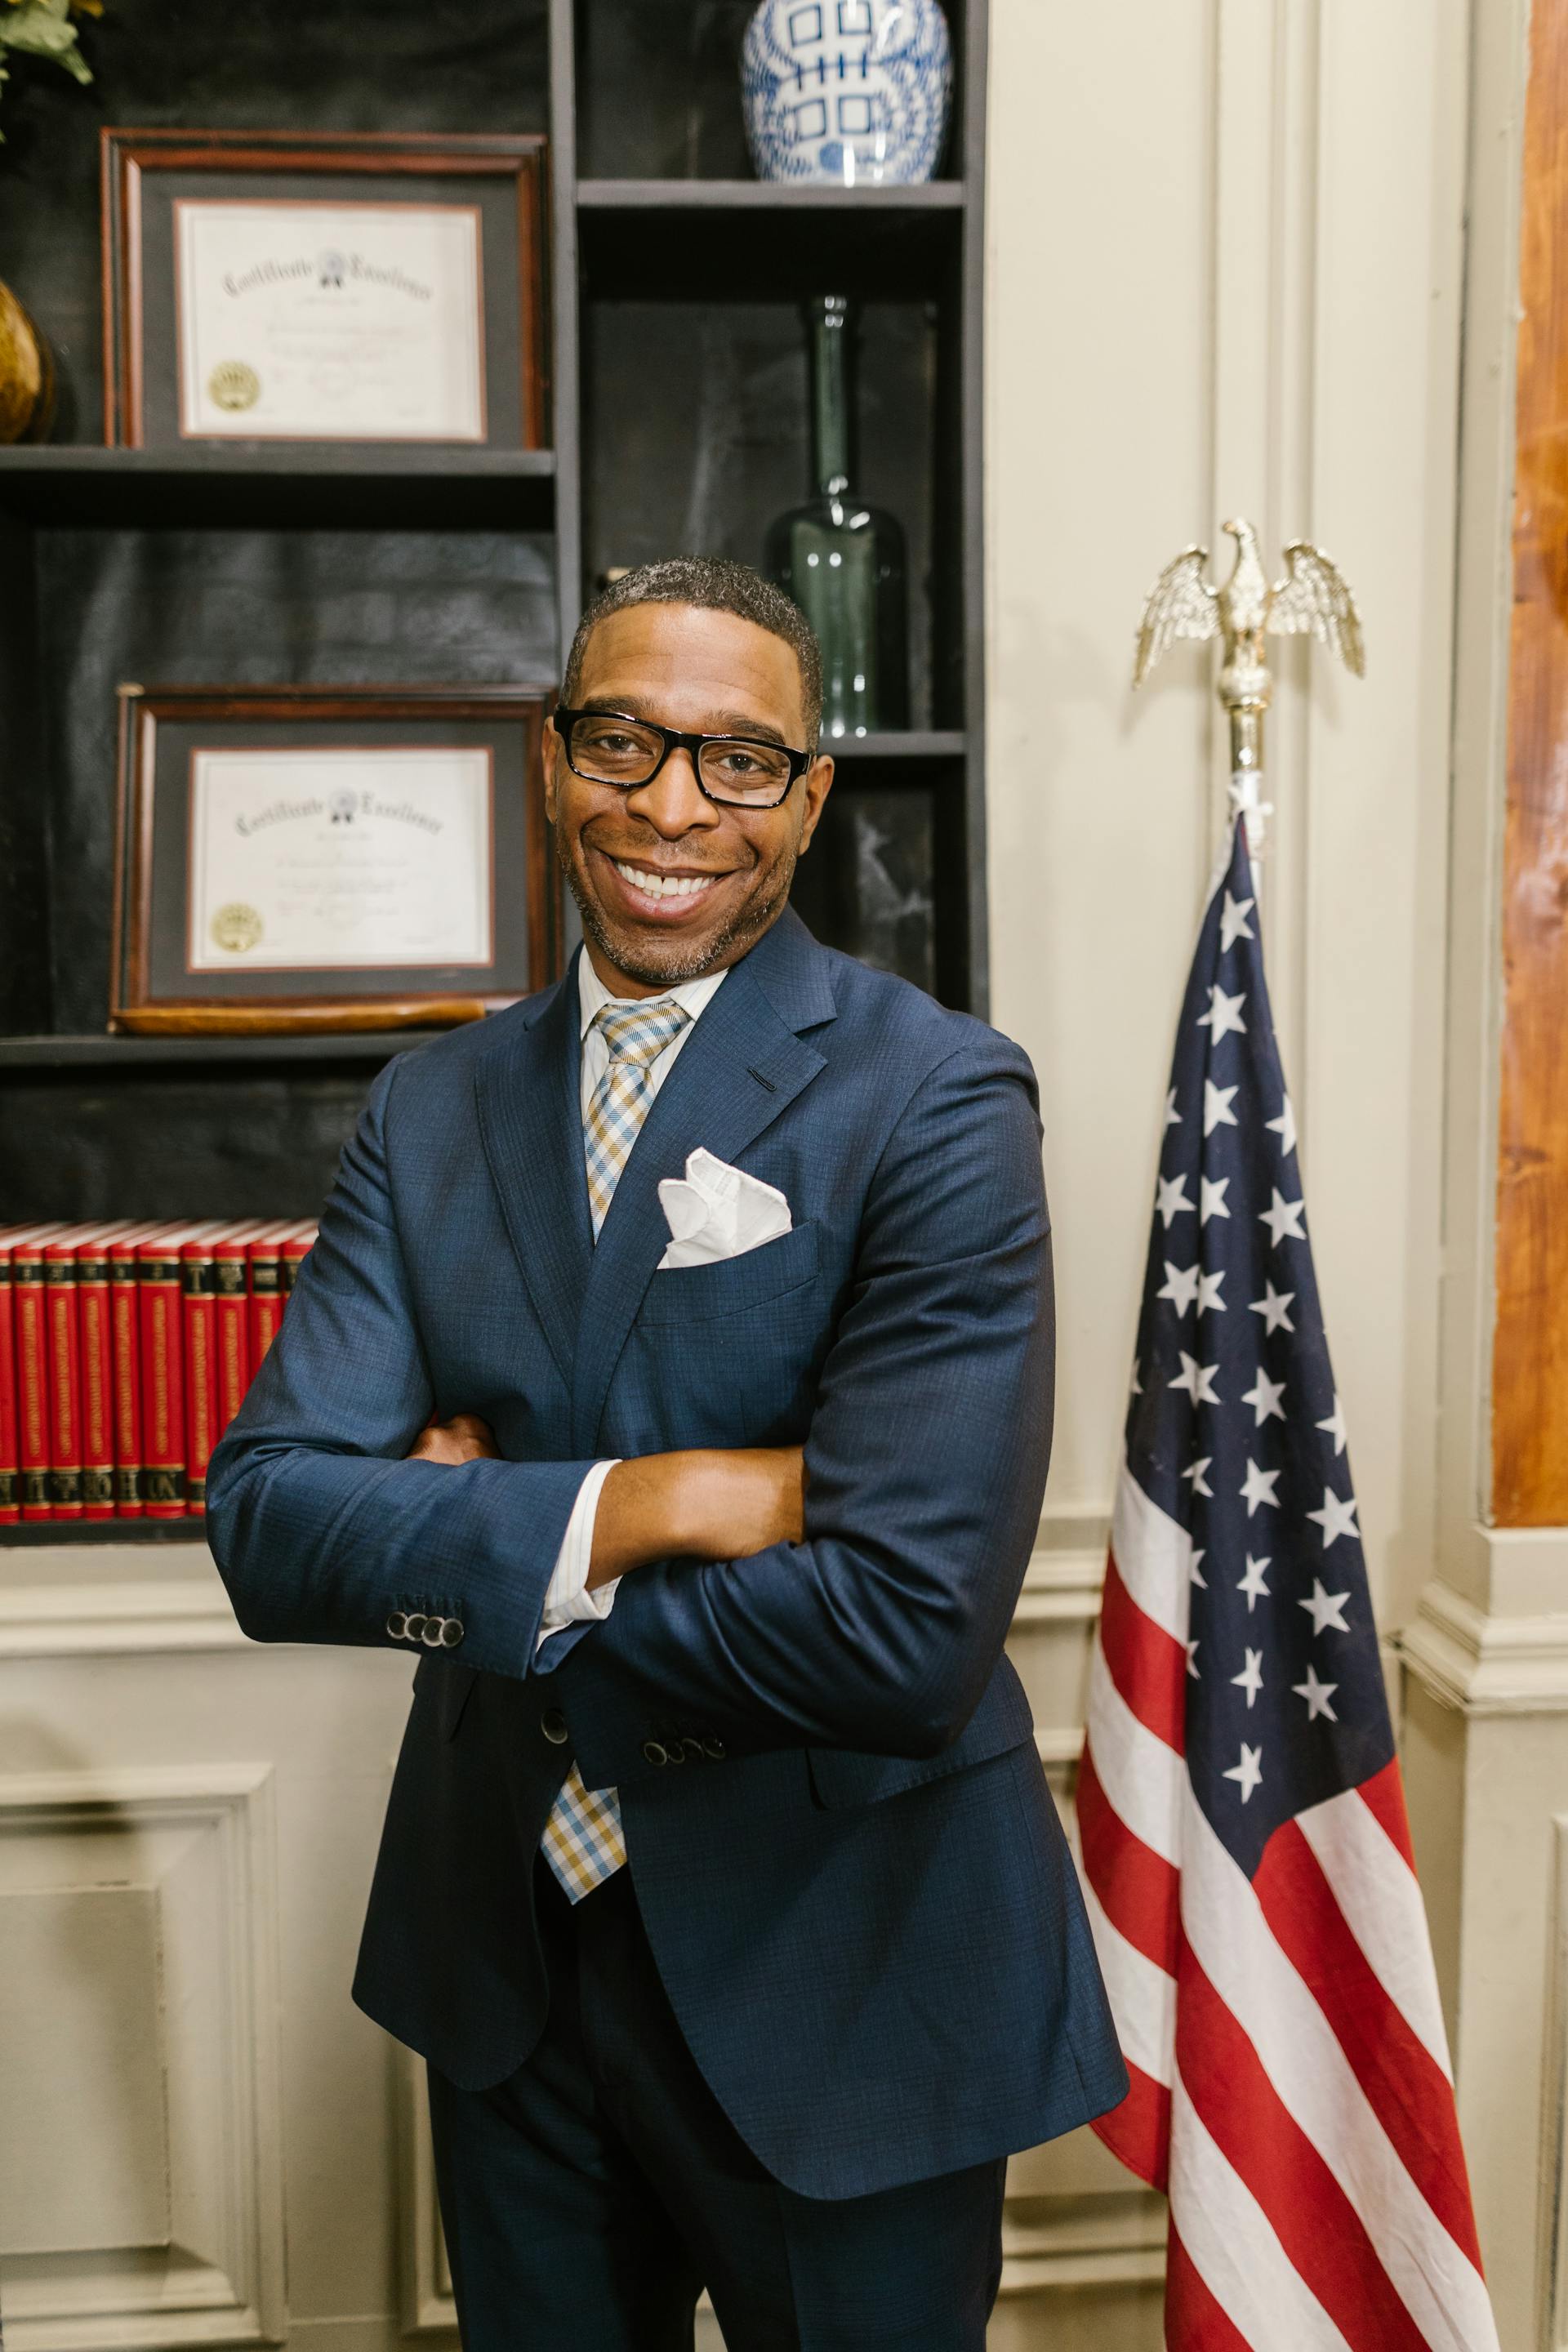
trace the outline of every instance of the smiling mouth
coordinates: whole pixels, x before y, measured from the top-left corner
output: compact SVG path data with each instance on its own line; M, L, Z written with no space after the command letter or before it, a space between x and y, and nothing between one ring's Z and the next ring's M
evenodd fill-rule
M701 898L716 887L732 869L704 873L668 873L603 854L626 885L641 896L657 900L690 903Z

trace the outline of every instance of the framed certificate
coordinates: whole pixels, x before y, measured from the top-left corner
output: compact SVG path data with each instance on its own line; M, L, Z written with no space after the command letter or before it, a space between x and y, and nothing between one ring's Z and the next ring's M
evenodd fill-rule
M541 137L198 132L163 129L101 132L107 441L124 446L168 447L186 443L394 442L533 449L546 441L547 375L543 320L543 141Z
M449 1024L475 1017L548 982L559 966L558 893L543 809L539 752L548 690L534 687L369 688L183 688L121 689L110 1028L143 1032L345 1030Z

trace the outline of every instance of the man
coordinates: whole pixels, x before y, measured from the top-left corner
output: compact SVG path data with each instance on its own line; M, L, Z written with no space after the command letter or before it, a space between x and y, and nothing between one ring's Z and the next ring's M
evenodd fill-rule
M421 1652L353 1990L363 2008L426 2058L439 2200L468 2352L668 2352L691 2344L695 2299L708 2286L731 2352L978 2352L999 2276L1004 2158L1107 2110L1126 2088L1076 1885L1004 1643L1036 1529L1047 1462L1053 1365L1048 1246L1032 1075L1024 1054L989 1029L816 944L785 903L833 777L816 751L820 656L796 607L742 566L686 559L631 572L584 617L545 745L547 804L586 945L556 987L389 1066L372 1091L278 1341L210 1469L208 1528L242 1625L256 1638L398 1646Z

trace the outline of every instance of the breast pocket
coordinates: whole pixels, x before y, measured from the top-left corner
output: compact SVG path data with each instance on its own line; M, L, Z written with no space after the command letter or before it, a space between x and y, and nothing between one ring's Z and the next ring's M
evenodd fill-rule
M819 1368L826 1349L829 1302L825 1296L816 1225L808 1222L772 1243L719 1264L655 1272L627 1343L637 1374L638 1451L679 1446L791 1444L805 1440ZM619 1399L630 1408L625 1381L617 1383Z

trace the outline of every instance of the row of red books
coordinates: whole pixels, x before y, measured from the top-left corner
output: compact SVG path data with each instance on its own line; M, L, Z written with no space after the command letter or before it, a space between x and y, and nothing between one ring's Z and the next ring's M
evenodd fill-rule
M0 1522L184 1519L205 1514L207 1462L277 1332L295 1276L317 1234L314 1223L260 1220L179 1223L122 1221L89 1225L57 1223L0 1227Z

